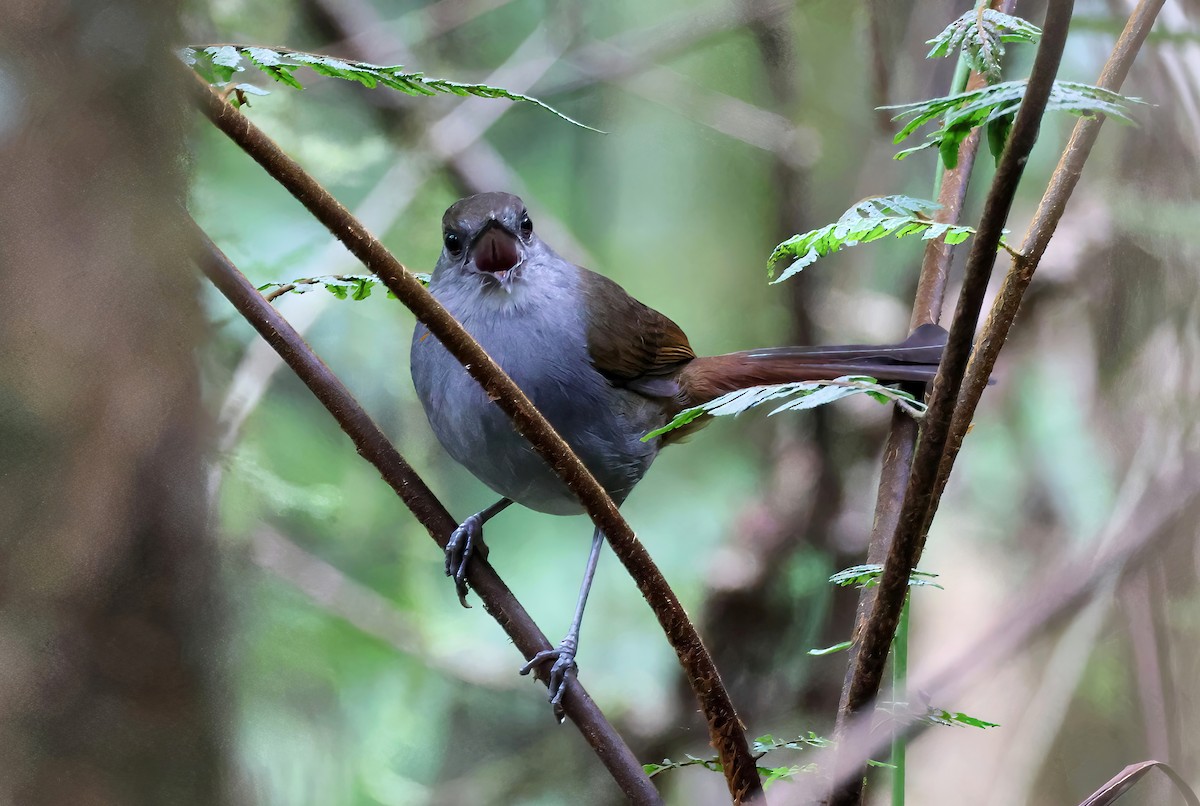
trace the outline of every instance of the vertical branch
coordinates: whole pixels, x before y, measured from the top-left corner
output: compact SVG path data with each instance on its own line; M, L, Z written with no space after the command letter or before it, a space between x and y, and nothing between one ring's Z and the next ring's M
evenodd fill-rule
M890 431L883 453L883 463L866 563L883 565L894 535L907 486L918 430L917 421L896 407L893 413ZM939 238L929 242L925 250L910 321L910 330L940 320L955 247ZM937 199L940 207L934 214L934 221L956 225L960 219L975 161L981 141L981 131L975 130L960 144L957 163L954 169L944 169L939 158L935 183ZM847 705L850 688L849 684L856 664L859 645L856 641L849 651L846 679L839 707L837 730L841 732L848 716ZM865 587L860 591L854 633L856 638L860 635L872 610L876 594L876 587ZM985 79L977 73L967 74L966 63L960 58L951 86L951 93L982 86ZM1011 13L1016 0L994 0L992 7L1004 13Z
M843 726L846 719L868 706L878 692L888 652L907 590L909 575L921 555L926 512L932 500L939 465L973 343L973 338L1002 231L1027 159L1034 144L1066 40L1073 4L1072 0L1050 0L1044 30L1026 92L990 190L977 233L968 256L962 290L911 467L909 480L870 616L864 628L841 715ZM836 791L831 804L852 804L860 801L863 777L858 775Z
M1100 114L1078 120L1043 197L1021 248L1022 259L1015 259L1005 277L982 330L963 385L964 389L952 422L945 453L941 460L935 492L925 528L932 517L998 356L1016 316L1025 292L1073 193L1105 118ZM1098 86L1115 91L1119 91L1165 0L1141 0L1132 13L1100 75Z

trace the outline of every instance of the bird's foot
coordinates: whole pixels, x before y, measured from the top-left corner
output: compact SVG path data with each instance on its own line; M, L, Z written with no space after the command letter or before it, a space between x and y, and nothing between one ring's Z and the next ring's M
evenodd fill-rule
M577 647L577 639L569 635L554 649L544 650L538 653L521 668L520 675L527 675L537 666L553 661L547 683L550 703L559 722L563 721L564 716L562 702L567 686L569 674L578 669L575 658Z
M486 549L482 544L484 516L482 512L470 516L454 530L445 548L445 574L453 579L461 605L465 608L471 608L465 599L469 589L467 575L470 561L478 549L482 548L486 556Z

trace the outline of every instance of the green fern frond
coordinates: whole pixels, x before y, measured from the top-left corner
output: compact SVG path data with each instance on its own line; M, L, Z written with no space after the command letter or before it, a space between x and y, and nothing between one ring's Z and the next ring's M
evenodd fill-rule
M382 285L382 281L376 275L363 275L350 274L301 278L286 282L270 282L257 287L270 301L288 293L304 294L316 288L322 288L340 299L349 299L357 301L367 299L378 286ZM417 279L427 286L430 279L428 274L414 273ZM388 289L387 296L393 300L397 297Z
M883 568L882 564L862 564L841 570L829 577L829 582L842 587L855 587L859 588L872 587L878 585L878 580L882 576ZM909 587L935 587L941 589L941 585L932 581L939 576L935 573L914 569L910 574Z
M810 409L858 394L865 394L881 403L897 402L914 416L922 414L926 407L912 395L899 389L879 384L875 379L864 376L844 376L833 380L758 386L733 391L706 403L682 411L668 424L641 437L644 442L687 424L702 416L721 416L736 415L763 404L785 398L792 398L768 413L772 415L782 412Z
M932 147L937 147L947 168L955 168L959 146L974 128L1015 116L1024 97L1028 81L1020 80L1001 83L957 94L909 104L881 108L898 111L893 119L907 121L894 138L895 143L901 143L923 125L937 121L943 124L920 145L900 152L895 157L901 159L915 152ZM1055 81L1052 87L1046 111L1061 111L1080 116L1103 114L1127 123L1133 122L1126 104L1145 104L1141 99L1122 95L1102 88L1075 82Z
M865 199L848 210L833 224L795 236L779 244L768 259L768 272L773 275L776 264L787 258L794 260L773 282L778 283L792 276L821 258L832 254L844 248L893 236L897 238L917 234L927 241L944 235L948 244L959 244L975 231L972 227L937 223L928 217L941 206L934 202L901 195Z
M520 101L537 106L576 126L596 132L600 131L577 121L534 97L497 87L428 77L420 72L407 70L402 66L385 66L305 52L239 45L188 46L180 51L180 58L213 85L223 86L230 82L235 74L246 70L247 66L255 68L274 80L296 89L304 88L294 74L297 69L306 67L323 76L353 81L367 88L382 86L413 96L430 96L440 94Z
M971 716L961 712L954 712L930 706L923 719L932 724L951 727L956 726L963 726L984 729L999 727L999 724Z
M968 66L985 77L992 84L1000 78L1001 64L1005 51L1005 43L1015 42L1036 43L1040 38L1042 29L1021 18L990 9L972 9L951 23L935 37L927 41L932 47L926 58L946 57L960 51Z

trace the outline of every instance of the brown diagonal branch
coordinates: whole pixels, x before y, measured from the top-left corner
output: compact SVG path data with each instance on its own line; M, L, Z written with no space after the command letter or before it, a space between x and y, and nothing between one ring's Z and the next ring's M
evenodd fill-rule
M457 523L332 371L318 358L291 325L279 314L216 246L197 228L196 260L206 276L262 336L330 412L355 445L357 452L375 467L439 545L443 547ZM648 804L661 804L661 798L630 749L577 680L567 690L563 703L565 715L572 720L630 801ZM478 557L469 570L470 583L483 602L486 610L503 628L526 658L551 647L547 639L486 560ZM543 684L549 680L543 669L534 670Z
M1105 118L1102 114L1078 120L1040 203L1021 248L1022 260L1015 259L1005 277L981 333L964 382L962 395L954 414L945 454L941 459L936 490L927 520L931 519L954 462L958 454L1000 350L1005 342L1026 290L1073 193ZM1132 13L1100 75L1098 86L1118 92L1165 1L1141 0Z
M242 148L319 220L419 318L511 419L514 426L579 499L652 608L680 662L708 723L711 741L721 760L730 792L737 803L759 797L762 791L756 765L740 721L711 657L675 594L606 492L514 382L402 264L326 190L245 117L196 76L192 97L211 122Z
M871 614L864 627L843 710L843 720L867 708L879 691L886 660L908 587L909 576L921 555L926 514L932 500L941 458L972 347L975 330L1005 222L1029 154L1032 150L1064 47L1074 0L1053 0L1049 3L1041 40L1026 92L986 201L981 221L967 259L963 284L948 339L912 463L907 486ZM852 775L849 782L835 791L832 804L856 804L862 796L862 775Z

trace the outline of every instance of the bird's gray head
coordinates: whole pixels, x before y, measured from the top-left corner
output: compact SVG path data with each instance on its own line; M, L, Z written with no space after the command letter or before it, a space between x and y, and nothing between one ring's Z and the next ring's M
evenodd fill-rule
M489 192L466 197L453 204L443 216L443 251L438 263L438 270L456 272L468 277L475 276L486 285L508 289L519 276L528 258L542 249L523 201L513 194L502 192Z

